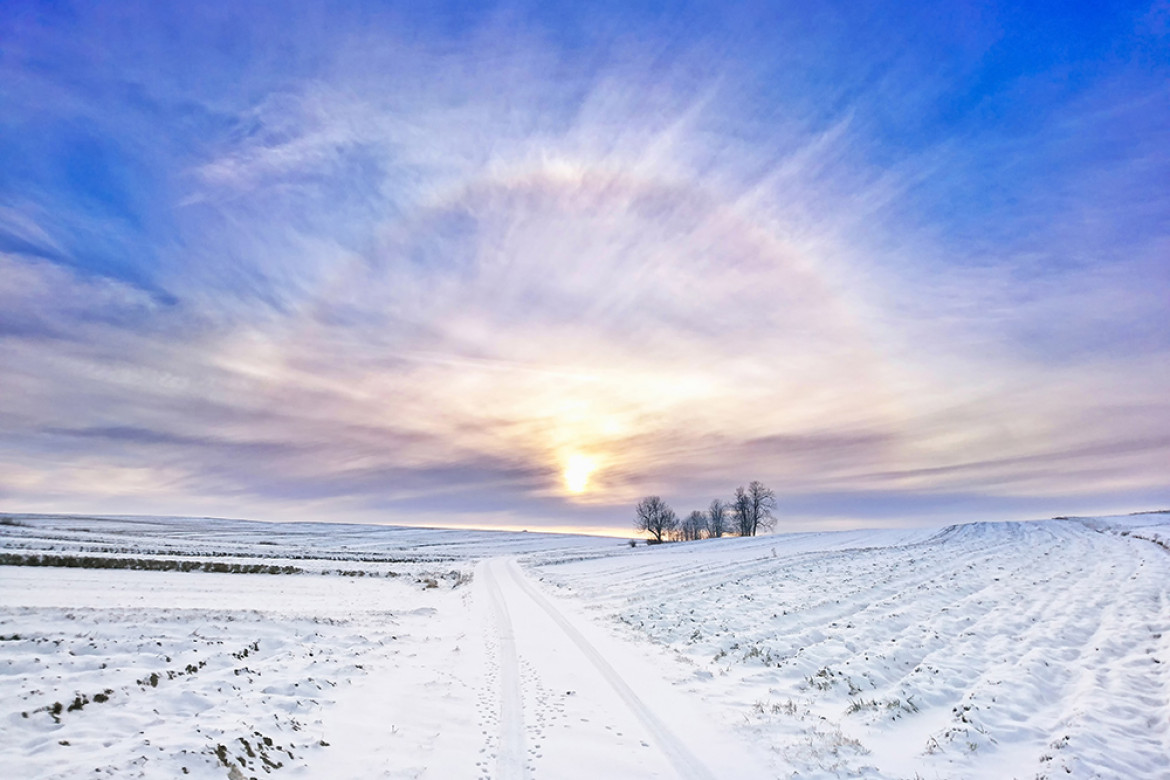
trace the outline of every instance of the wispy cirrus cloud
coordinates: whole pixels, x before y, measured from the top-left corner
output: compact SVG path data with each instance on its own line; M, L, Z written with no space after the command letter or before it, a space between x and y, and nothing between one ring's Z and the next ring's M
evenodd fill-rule
M399 12L326 17L308 9L284 26L262 12L203 11L176 35L200 53L183 59L162 44L168 9L82 13L69 40L49 22L26 17L0 67L18 109L0 134L4 155L36 154L0 188L0 319L6 391L0 404L4 500L24 507L310 516L468 523L625 525L625 504L650 491L691 503L761 477L810 517L864 516L855 497L869 496L876 516L938 517L948 497L997 512L1075 493L1086 507L1165 495L1166 405L1166 203L1155 173L1170 167L1151 130L1170 108L1149 80L1163 66L1110 62L1076 88L1041 89L1064 65L1045 61L994 76L1006 19L889 19L877 27L907 45L892 48L860 17L725 18L705 29L695 8L671 25L630 10L621 34L606 15L569 12L560 28L513 8L469 18ZM570 494L560 473L576 457L592 462L589 491ZM81 121L100 165L66 164ZM923 29L954 45L944 68L926 68L935 52ZM95 224L110 239L91 252Z

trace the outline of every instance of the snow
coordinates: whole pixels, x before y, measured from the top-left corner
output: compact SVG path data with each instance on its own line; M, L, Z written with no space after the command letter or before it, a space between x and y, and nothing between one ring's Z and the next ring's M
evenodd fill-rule
M938 529L795 534L631 548L620 538L172 518L95 518L11 515L0 527L0 561L0 579L0 760L7 778L101 777L682 778L864 777L899 778L1167 777L1170 752L1170 513L964 525Z

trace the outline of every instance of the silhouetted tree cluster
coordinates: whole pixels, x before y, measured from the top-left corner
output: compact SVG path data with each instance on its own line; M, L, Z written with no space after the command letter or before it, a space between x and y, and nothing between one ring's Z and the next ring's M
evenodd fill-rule
M637 530L653 534L653 541L657 543L664 541L664 536L677 528L678 520L673 510L658 496L648 496L640 501L636 507L636 516L634 525Z
M710 504L707 511L707 531L709 538L719 538L728 532L727 521L727 504L719 499L714 499Z
M771 530L776 524L772 514L775 504L775 493L758 481L753 481L746 487L738 487L731 503L715 498L705 510L694 510L680 522L674 511L658 496L648 496L637 503L634 525L635 529L652 535L651 544L669 540L692 541L707 538L718 538L725 535L754 536L761 530Z
M682 523L678 531L678 538L682 541L692 541L702 539L706 532L706 516L702 511L696 510L690 513Z
M774 527L775 521L771 514L775 504L775 494L759 481L752 481L746 490L742 487L737 488L733 504L733 514L740 536L755 536L760 529L768 530Z

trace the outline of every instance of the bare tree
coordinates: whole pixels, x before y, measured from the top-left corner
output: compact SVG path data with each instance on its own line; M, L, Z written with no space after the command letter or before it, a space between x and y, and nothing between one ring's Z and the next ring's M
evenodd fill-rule
M752 536L752 522L751 503L744 488L740 486L736 491L731 507L736 531L739 536Z
M742 487L737 488L733 506L733 512L739 534L743 536L755 536L760 529L767 530L774 527L775 521L771 513L775 505L775 493L758 481L752 481L746 490Z
M727 516L727 507L726 503L719 499L714 499L709 506L707 514L707 533L710 538L720 538L728 529L726 528Z
M707 528L706 516L702 511L696 510L690 513L683 521L681 525L681 539L685 541L692 541L701 539Z
M751 502L754 521L752 533L753 537L760 530L770 530L774 528L776 521L772 514L776 501L774 492L758 481L752 481L748 487L748 495Z
M655 542L662 542L664 535L675 529L678 525L678 520L673 510L658 496L649 496L642 499L636 506L636 517L634 523L634 529L652 534Z

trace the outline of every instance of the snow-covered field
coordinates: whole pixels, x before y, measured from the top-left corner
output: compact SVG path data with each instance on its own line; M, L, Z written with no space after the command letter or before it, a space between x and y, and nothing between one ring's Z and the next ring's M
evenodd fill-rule
M631 548L621 540L572 536L211 520L13 516L0 522L0 611L0 771L4 777L642 778L869 777L907 778L1170 777L1170 515L1164 514L967 525L943 529L783 535Z

